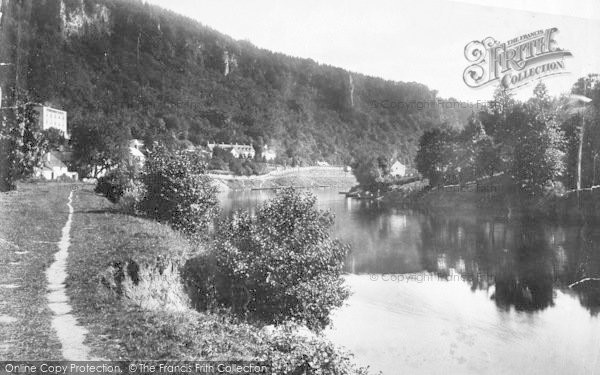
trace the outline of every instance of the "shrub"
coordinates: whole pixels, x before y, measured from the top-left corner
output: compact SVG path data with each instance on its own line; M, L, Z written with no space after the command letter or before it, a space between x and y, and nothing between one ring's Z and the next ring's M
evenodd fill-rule
M213 157L208 163L208 169L213 170L228 170L228 165L224 160L219 157Z
M145 194L145 187L141 181L137 178L135 179L129 180L125 187L123 194L119 202L120 210L126 213L137 214L139 213L140 204Z
M206 165L197 154L184 151L169 151L162 147L156 147L149 155L142 174L142 181L145 187L145 195L140 204L140 209L149 216L159 221L170 223L174 228L189 233L197 233L206 229L216 213L217 206L216 187L212 185L212 180L205 175Z
M282 325L271 335L266 335L268 345L265 356L271 364L271 372L279 374L328 374L351 375L365 375L369 373L367 368L360 367L353 363L352 355L337 347L327 340L316 335L301 335L301 328L292 323Z
M281 192L273 199L258 208L255 218L243 212L222 223L215 240L214 250L218 268L227 284L217 292L221 301L235 308L242 306L244 310L268 322L281 322L291 318L296 319L313 329L323 328L329 321L329 313L333 308L341 306L350 292L342 285L341 272L349 247L329 238L329 230L334 221L333 214L315 208L316 197L309 194L300 194L290 188Z
M127 174L121 169L116 169L109 172L104 176L100 177L97 182L97 184L94 191L103 195L107 198L113 203L117 203L122 197L129 179Z

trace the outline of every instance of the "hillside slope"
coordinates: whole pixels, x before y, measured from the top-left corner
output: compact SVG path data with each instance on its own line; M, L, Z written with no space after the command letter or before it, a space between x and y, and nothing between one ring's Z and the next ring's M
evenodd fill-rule
M25 88L35 100L68 110L70 128L109 121L118 122L128 136L147 139L173 139L185 143L203 144L207 141L251 143L258 147L268 144L289 161L306 162L325 160L334 163L347 163L353 154L361 150L376 150L411 163L421 131L442 123L458 127L471 112L464 109L443 109L428 103L436 98L436 92L421 84L393 82L349 72L342 69L257 48L248 42L235 40L185 17L139 1L111 0L2 0L0 59L15 63L1 72L2 84L10 102L13 87ZM427 100L422 107L407 103Z

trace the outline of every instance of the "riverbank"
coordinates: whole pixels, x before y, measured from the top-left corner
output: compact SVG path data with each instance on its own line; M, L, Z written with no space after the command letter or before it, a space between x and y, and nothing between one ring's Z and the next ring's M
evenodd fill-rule
M506 184L502 185L483 185L478 189L465 189L458 187L442 187L430 189L423 182L410 185L385 193L382 202L398 207L406 207L428 212L462 212L466 213L485 210L501 213L505 218L529 216L552 220L565 220L600 219L600 187L559 193L551 192L540 197L534 197L518 191Z
M264 175L244 176L209 174L210 177L213 178L220 188L224 189L239 190L268 189L293 186L298 188L321 187L337 187L348 186L356 184L357 182L352 172L345 171L340 167L300 167L271 172Z
M335 347L319 333L307 332L292 323L274 327L235 318L226 311L202 312L193 309L188 296L189 285L179 272L187 261L205 252L206 243L193 241L163 224L119 212L118 207L94 193L91 184L22 184L17 191L0 195L1 211L0 219L2 275L0 314L1 357L14 360L64 359L61 342L51 322L53 315L46 294L50 285L43 274L51 264L69 214L68 203L73 207L66 267L67 275L64 285L69 306L78 324L87 330L83 344L90 349L89 357L110 360L169 360L270 361L276 373L289 373L286 368L296 369L308 358L322 368L329 366L340 373L366 374L350 363L350 355Z

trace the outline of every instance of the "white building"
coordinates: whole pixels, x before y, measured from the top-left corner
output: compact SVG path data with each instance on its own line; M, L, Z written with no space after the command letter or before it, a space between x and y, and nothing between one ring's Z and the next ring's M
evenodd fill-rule
M136 139L129 140L129 151L130 157L132 162L141 167L145 164L146 159L145 155L142 151L144 150L144 142L140 140Z
M237 158L243 157L244 158L255 158L255 151L253 145L248 145L228 144L222 143L218 144L214 143L208 143L207 146L212 153L215 148L220 148L224 150L229 150L234 157Z
M404 177L406 174L406 166L398 161L397 161L391 166L390 171L390 175L393 176L400 177Z
M267 145L265 145L261 154L262 157L267 161L271 161L275 159L276 157L277 156L275 151L271 150L269 150Z
M57 129L62 132L64 137L68 140L70 138L69 134L67 130L67 112L46 106L41 105L37 105L33 108L38 114L38 122L42 130L46 130L52 128Z
M35 168L35 173L36 177L40 177L49 180L53 180L57 179L62 176L64 176L74 180L78 179L78 172L69 172L67 166L62 162L60 158L60 154L55 151L51 151L43 156L42 168Z

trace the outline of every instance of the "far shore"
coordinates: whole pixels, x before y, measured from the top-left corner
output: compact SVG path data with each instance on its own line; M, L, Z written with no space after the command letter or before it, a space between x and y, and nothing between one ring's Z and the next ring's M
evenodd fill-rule
M207 175L212 178L218 183L220 188L234 190L268 189L291 186L299 188L340 187L346 187L356 185L357 181L351 171L345 171L343 167L312 166L310 167L299 167L286 169L278 171L274 171L263 175L239 176L228 174L220 174L208 173Z

